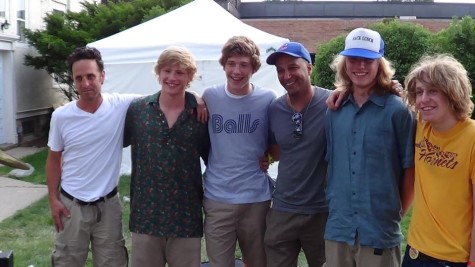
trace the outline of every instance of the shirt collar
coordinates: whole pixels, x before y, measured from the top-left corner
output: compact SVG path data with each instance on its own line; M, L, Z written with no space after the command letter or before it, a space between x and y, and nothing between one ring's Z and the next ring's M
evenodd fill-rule
M192 109L197 108L198 105L195 97L192 93L188 92L185 92L185 109ZM159 107L159 102L158 100L161 94L161 91L158 91L157 93L150 95L146 97L148 104L152 106L156 106Z
M369 101L378 106L383 107L384 107L388 94L382 94L372 93L369 97L367 102L365 104ZM347 98L343 101L343 105L345 105L350 102L356 104L356 102L354 99L353 95L350 93Z

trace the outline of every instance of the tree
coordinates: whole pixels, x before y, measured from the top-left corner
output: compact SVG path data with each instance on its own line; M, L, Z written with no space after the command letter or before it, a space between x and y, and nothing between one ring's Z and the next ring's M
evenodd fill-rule
M322 87L331 89L334 87L333 83L335 74L330 66L335 56L337 56L344 48L345 36L342 35L332 39L328 42L320 45L316 50L315 62L315 66L312 72L312 83Z
M369 28L379 32L385 43L385 57L392 62L393 66L396 70L395 79L403 82L406 75L413 64L418 61L421 56L432 51L431 40L431 32L418 24L400 22L399 20L392 19L370 25ZM328 67L335 56L344 49L344 44L345 36L340 36L333 39L317 48L314 70L312 74L312 82L320 86L328 88L333 88L334 77L335 73Z
M435 50L440 53L448 53L452 55L464 65L471 79L472 87L475 90L475 20L468 16L461 18L454 18L449 26L438 33L434 37Z
M67 11L66 13L54 12L47 14L44 19L45 29L32 31L28 29L24 29L25 35L29 44L35 48L39 55L27 54L25 57L25 65L34 67L36 69L43 69L47 71L59 86L60 92L66 96L70 101L78 97L77 91L74 88L70 73L65 63L67 56L77 47L84 46L88 43L104 38L161 15L185 4L191 0L131 0L126 2L122 1L113 2L108 0L106 4L90 3L86 2L81 3L83 10L80 12L75 12Z
M395 20L378 23L371 25L370 28L380 33L385 43L385 57L391 61L396 71L394 79L399 80L402 84L412 65L418 61L422 55L427 54L432 52L432 34L429 30L418 24L403 22Z

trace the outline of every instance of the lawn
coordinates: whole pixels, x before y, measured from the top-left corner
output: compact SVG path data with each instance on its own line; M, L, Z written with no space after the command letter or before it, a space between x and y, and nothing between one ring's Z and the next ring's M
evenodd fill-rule
M47 267L51 266L51 261L50 256L53 245L53 237L54 231L50 214L48 201L46 197L31 205L31 206L16 213L16 214L0 223L0 250L13 250L15 266L22 267L30 266L39 267ZM40 184L45 184L45 162L48 151L44 150L33 155L23 158L24 161L29 163L35 168L35 172L30 176L21 179L25 181ZM130 233L128 229L128 219L130 211L128 203L123 202L123 230L126 241L126 245L130 250ZM119 190L121 197L129 196L130 176L122 176L120 179ZM299 267L306 267L307 265L305 258L301 252L299 259ZM12 169L7 167L0 167L0 175L5 175ZM408 224L408 215L402 223L403 233L406 233ZM202 259L207 260L206 256L203 243ZM86 267L92 267L92 263L89 258ZM240 257L240 252L237 248L235 256ZM402 247L406 247L404 242Z

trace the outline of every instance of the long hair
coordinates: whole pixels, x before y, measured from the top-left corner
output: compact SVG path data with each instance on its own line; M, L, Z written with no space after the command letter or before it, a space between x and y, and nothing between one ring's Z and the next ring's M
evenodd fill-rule
M405 80L405 87L407 91L405 99L409 106L415 109L416 95L416 82L418 81L438 90L442 92L448 99L449 105L459 121L470 117L475 106L471 100L472 94L472 87L466 70L461 63L452 56L447 54L439 54L430 56L423 56L411 69Z
M374 59L379 61L379 65L378 69L376 85L374 89L376 93L380 93L380 94L389 92L391 87L391 82L395 72L391 65L391 62L383 57L379 59ZM347 90L352 88L353 84L350 78L346 72L346 64L347 56L337 55L334 59L330 66L336 72L334 84L337 89L342 89Z

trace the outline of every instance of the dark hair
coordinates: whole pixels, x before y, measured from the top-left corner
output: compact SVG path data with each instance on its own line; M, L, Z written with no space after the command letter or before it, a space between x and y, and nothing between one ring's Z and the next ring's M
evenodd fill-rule
M104 69L104 62L103 64L101 53L97 49L93 47L89 47L85 46L86 47L80 47L75 49L75 51L70 54L67 59L68 68L71 73L72 71L72 67L75 62L86 59L93 60L95 60L101 73Z

